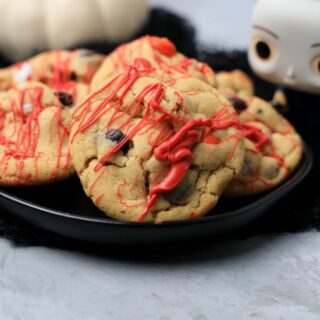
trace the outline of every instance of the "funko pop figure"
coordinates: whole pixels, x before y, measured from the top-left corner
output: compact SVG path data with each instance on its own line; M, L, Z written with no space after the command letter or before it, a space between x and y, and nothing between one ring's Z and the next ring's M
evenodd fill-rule
M252 23L252 35L249 52L249 63L256 74L262 78L268 81L278 85L297 90L316 94L320 94L320 0L258 0L253 14Z
M283 90L283 98L289 109L286 115L313 148L316 154L320 155L320 37L320 0L257 0L252 19L250 47L248 53L249 64L253 70L259 77L276 85ZM275 94L274 99L278 103L279 94ZM275 92L279 93L279 89Z

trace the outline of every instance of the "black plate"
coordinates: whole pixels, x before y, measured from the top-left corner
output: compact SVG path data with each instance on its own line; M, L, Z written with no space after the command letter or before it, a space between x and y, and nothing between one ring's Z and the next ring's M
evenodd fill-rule
M218 236L232 231L243 226L264 213L273 205L301 182L311 170L313 158L309 149L305 148L304 156L298 168L285 183L272 191L259 196L243 199L221 199L219 204L210 215L194 220L170 222L161 224L126 222L115 221L104 216L91 202L85 195L76 176L67 181L47 186L22 188L0 188L0 202L5 209L13 214L26 220L30 223L47 230L76 239L100 243L121 244L150 244L180 240L206 236Z

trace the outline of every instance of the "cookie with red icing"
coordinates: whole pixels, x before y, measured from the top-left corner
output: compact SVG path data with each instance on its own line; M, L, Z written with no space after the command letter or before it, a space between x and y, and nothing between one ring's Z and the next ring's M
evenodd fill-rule
M251 97L244 100L233 96L230 100L237 109L239 113L239 119L244 137L245 149L245 160L240 174L228 187L226 191L226 195L239 196L246 196L262 192L273 188L281 183L290 175L300 162L303 151L302 140L290 123L267 102L257 97Z
M154 77L171 85L177 79L189 77L194 77L206 82L212 86L216 85L215 75L211 68L205 63L200 62L194 59L189 58L178 52L174 44L168 39L155 36L145 36L138 39L120 46L105 58L103 63L94 76L92 82L92 87L97 88L107 79L111 76L125 69L128 65L133 64L135 60L140 61L142 65L146 59L151 65L150 76Z
M154 78L147 77L148 73L143 65L137 61L134 65L127 67L123 72L108 79L99 89L92 93L76 108L70 138L70 148L73 163L86 193L97 207L113 218L128 221L161 221L190 219L203 216L215 206L222 192L242 167L244 153L237 115L230 103L216 91L204 92L207 103L201 103L201 98L191 99L196 93L187 95ZM210 116L200 112L208 109L211 101Z
M228 96L235 95L241 98L245 98L248 97L253 96L254 92L254 86L253 82L247 74L240 70L237 69L232 71L222 71L217 73L216 76L217 84L219 91L223 94Z
M74 170L70 158L69 147L68 143L69 139L69 130L71 119L66 100L63 105L60 98L57 93L44 84L33 82L28 82L27 84L0 94L0 184L14 186L34 185L54 182L68 177L74 173Z
M9 68L6 68L0 69L0 92L3 91L7 90L12 87L12 70L9 66Z
M56 91L64 92L72 96L75 104L80 101L82 97L89 93L89 85L94 74L96 72L103 60L103 56L87 49L80 49L72 51L60 50L44 52L33 57L25 61L16 64L10 67L0 70L0 90L4 90L18 86L28 81L36 81L44 83L48 85Z

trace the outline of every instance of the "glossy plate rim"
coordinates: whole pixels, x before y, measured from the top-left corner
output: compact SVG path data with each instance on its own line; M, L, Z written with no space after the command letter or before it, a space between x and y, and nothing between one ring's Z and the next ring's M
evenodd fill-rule
M103 225L110 225L119 227L158 228L184 226L226 220L236 216L240 216L255 209L258 206L265 206L269 201L274 202L282 198L283 195L289 192L302 182L310 172L313 166L313 158L312 151L304 143L303 152L303 156L299 166L284 183L263 195L261 198L239 208L219 214L200 217L195 219L170 221L161 223L147 222L130 222L114 220L106 216L100 218L81 216L76 213L65 212L49 208L21 198L0 189L0 197L33 210L34 213L48 214L60 218L88 223Z

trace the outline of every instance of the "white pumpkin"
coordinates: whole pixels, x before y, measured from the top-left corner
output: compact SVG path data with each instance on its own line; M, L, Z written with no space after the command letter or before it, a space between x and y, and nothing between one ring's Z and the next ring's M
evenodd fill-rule
M26 57L31 53L37 50L43 50L72 47L82 43L93 41L117 41L124 40L132 35L139 30L147 20L149 11L147 0L0 0L0 11L2 14L0 21L0 49L1 53L13 60L18 60Z

